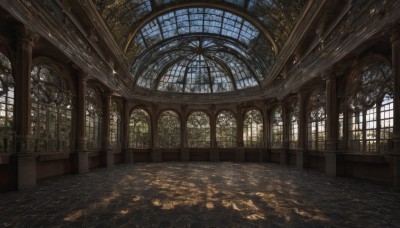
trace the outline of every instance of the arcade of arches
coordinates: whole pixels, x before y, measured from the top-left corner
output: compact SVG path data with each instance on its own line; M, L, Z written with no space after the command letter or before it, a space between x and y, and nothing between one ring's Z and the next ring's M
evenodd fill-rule
M176 161L208 161L265 162L321 170L328 175L362 178L400 187L400 24L400 2L395 0L381 1L355 0L351 1L281 0L160 1L156 0L122 1L92 0L74 0L10 1L0 1L0 190L30 189L39 179L70 173L85 173L99 167L110 167L122 163Z

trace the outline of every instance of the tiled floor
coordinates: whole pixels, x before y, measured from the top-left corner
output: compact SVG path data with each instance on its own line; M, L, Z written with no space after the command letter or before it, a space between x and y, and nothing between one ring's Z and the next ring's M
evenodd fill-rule
M381 186L349 178L332 178L315 171L299 171L293 168L273 164L201 163L149 163L143 164L120 165L112 169L99 169L83 175L70 175L53 178L40 182L34 190L25 192L12 192L0 194L0 227L277 227L391 227L400 226L400 192L393 191L389 186Z

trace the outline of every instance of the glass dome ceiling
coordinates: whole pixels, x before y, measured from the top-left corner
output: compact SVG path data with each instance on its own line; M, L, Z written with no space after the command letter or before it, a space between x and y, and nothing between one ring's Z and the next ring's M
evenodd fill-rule
M251 87L258 86L263 77L262 61L256 62L256 56L246 52L246 47L235 45L236 43L230 40L224 40L219 37L203 36L199 36L181 37L175 38L154 47L144 55L133 65L132 72L133 75L140 75L137 79L137 85L150 89L155 89L160 91L194 93L212 93L232 91ZM159 50L155 55L153 49Z
M127 58L131 63L131 74L137 87L143 88L155 91L197 94L217 93L233 91L249 88L259 88L260 83L267 77L275 61L276 57L288 38L307 0L221 0L217 1L203 0L196 1L184 0L92 0L103 17Z
M259 86L275 59L272 47L253 24L232 13L217 9L207 8L188 8L178 10L161 15L143 26L137 33L132 44L136 50L135 60L131 72L138 86L159 91L186 93L212 93L227 92L251 87Z

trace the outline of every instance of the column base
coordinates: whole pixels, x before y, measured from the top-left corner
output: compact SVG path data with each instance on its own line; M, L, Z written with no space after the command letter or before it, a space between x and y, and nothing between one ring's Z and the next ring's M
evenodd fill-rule
M124 149L124 162L127 163L133 163L134 159L133 158L133 151L130 149Z
M19 191L27 190L31 189L36 186L36 177L37 179L36 170L36 156L32 155L18 155L17 159L18 165L17 163L18 169L18 185L17 187Z
M268 160L268 153L267 149L263 148L260 148L259 150L260 156L259 161L262 162L267 162Z
M283 165L288 165L288 151L286 149L282 149L280 153L280 164Z
M158 149L152 149L151 154L152 163L153 162L162 162L162 155L160 150Z
M326 152L325 155L325 173L330 176L336 177L337 175L337 154L334 152Z
M219 153L218 149L214 148L211 148L210 151L210 156L209 154L210 160L210 161L214 162L218 162L220 160Z
M235 154L235 161L238 162L245 162L245 148L241 147L237 148L236 147Z
M107 168L111 168L114 167L114 151L112 150L105 150L107 151L103 151L102 154L103 165Z
M88 155L89 153L85 151L81 151L77 153L78 155L78 173L88 173L89 171L89 159Z
M400 153L399 155L395 154L396 155L392 155L392 159L393 175L393 186L396 190L400 190Z
M181 148L180 153L181 162L182 161L190 161L190 150L187 148Z
M302 151L297 151L296 154L296 168L300 169L304 169L306 166L305 157L306 157L304 152Z

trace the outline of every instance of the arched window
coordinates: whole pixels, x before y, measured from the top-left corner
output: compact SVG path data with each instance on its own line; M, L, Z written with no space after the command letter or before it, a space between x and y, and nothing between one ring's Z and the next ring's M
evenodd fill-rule
M326 131L325 128L326 114L325 110L326 106L326 97L324 89L318 89L313 92L310 96L308 104L308 149L315 150L324 150L325 148Z
M283 146L283 124L282 113L282 109L279 105L278 107L274 108L272 112L271 121L271 148L282 148Z
M43 64L34 66L31 75L32 111L31 109L32 121L32 133L35 138L35 151L42 152L67 151L70 149L71 143L71 97L72 97L64 79L60 76L58 72L48 65Z
M346 89L345 97L346 101L346 105L349 111L348 130L348 148L353 151L364 152L377 152L388 151L388 141L391 137L393 126L393 82L391 68L386 64L381 62L364 67L352 75Z
M149 114L144 110L142 109L136 109L131 113L129 127L129 146L132 148L149 148L151 145L151 122Z
M243 138L244 146L247 147L262 147L263 139L263 118L261 112L257 110L253 109L248 111L245 115L245 116L243 124Z
M188 146L192 148L205 148L210 147L210 123L209 118L206 113L202 112L193 112L189 117L187 121L187 134Z
M7 57L0 53L0 138L0 152L8 152L13 151L13 139L14 121L13 117L14 111L14 81L12 73L11 63Z
M102 112L102 101L99 94L95 89L88 87L86 97L86 126L87 148L90 149L99 149L101 146L101 134Z
M159 117L158 122L158 143L159 147L168 148L175 148L180 147L181 137L181 128L180 119L177 113L173 111L163 111Z
M110 146L117 148L121 147L121 135L122 125L121 112L120 108L117 103L117 102L113 100L111 105L110 122Z
M299 126L299 108L297 99L293 101L289 107L288 117L289 125L289 148L292 149L298 149Z
M222 112L218 114L216 122L216 134L217 146L223 148L228 148L237 147L237 126L236 119L233 113L226 111L222 111Z

